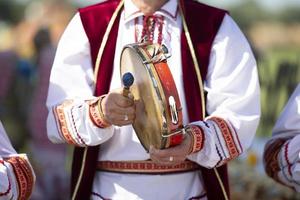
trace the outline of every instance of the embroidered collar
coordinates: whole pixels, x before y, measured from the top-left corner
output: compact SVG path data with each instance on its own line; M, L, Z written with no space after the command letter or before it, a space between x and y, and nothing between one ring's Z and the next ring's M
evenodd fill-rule
M168 18L172 21L176 21L178 10L178 4L177 0L168 0L160 9L154 13L154 15L158 15L158 14ZM126 23L140 16L143 16L143 14L136 6L131 0L125 0L124 5L124 23Z

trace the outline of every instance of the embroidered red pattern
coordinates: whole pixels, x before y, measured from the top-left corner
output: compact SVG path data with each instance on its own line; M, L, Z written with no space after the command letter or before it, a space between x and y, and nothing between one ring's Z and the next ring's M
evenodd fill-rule
M9 162L12 165L15 176L18 183L19 191L19 200L28 200L32 192L34 183L34 176L30 166L28 162L25 158L19 157L11 157L9 158L5 158L5 161Z
M164 17L160 15L151 15L149 16L143 16L143 27L141 37L141 39L144 39L145 36L147 36L147 41L150 41L148 42L153 43L155 37L154 35L156 27L157 27L158 32L157 41L158 44L161 44L163 39L162 34L164 19ZM138 36L138 31L137 27L138 19L135 19L135 38L137 42Z
M288 166L288 172L291 177L292 175L291 166L292 168L292 166L289 160L288 155L288 150L289 142L287 142L284 147L284 156Z
M266 173L275 180L280 183L285 185L284 182L281 181L278 176L278 171L279 173L280 169L278 158L278 155L280 151L281 148L288 139L284 138L285 139L279 138L281 139L277 139L270 143L266 145L265 151L263 157L266 164L265 165Z
M189 128L190 132L189 132L192 138L192 147L190 152L193 153L200 151L203 147L204 143L204 140L205 136L203 130L199 127L195 125L191 125Z
M147 161L99 161L97 164L97 170L103 171L118 172L134 173L153 174L172 173L190 171L197 170L199 169L199 165L191 161L186 160L182 163L174 165L160 165L150 160L145 160Z
M230 155L230 160L238 156L239 154L239 152L234 140L231 130L228 126L227 122L221 118L215 117L208 118L215 122L218 126L221 131L227 147L228 151Z
M95 100L97 101L93 100L95 101L90 101L89 104L89 115L91 120L94 125L100 128L105 128L109 126L109 124L108 124L103 120L99 110L99 103L98 101L102 100L100 99Z
M66 117L64 112L65 108L72 104L74 102L71 100L67 100L60 105L56 106L53 110L54 114L58 121L58 127L60 131L61 135L65 140L67 143L72 144L78 146L78 145L72 137L70 132L68 128Z

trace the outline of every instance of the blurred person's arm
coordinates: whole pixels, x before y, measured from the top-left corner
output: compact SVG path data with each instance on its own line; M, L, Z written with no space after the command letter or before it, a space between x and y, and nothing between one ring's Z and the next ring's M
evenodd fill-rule
M82 24L78 12L73 18L67 27L60 40L57 50L51 73L47 102L47 106L49 111L47 122L47 131L49 139L55 143L64 143L64 142L78 146L91 146L100 144L112 137L114 128L111 126L104 126L101 123L101 117L98 105L99 97L94 97L94 89L93 70L90 52L89 42Z
M17 154L11 145L11 144L0 121L0 200L5 200L10 199L14 200L21 199L29 199L33 189L35 181L35 176L32 168L25 154Z
M276 181L294 189L299 192L300 192L300 128L300 83L290 98L288 102L283 111L279 117L274 128L272 138L268 142L265 147L264 158L265 169L267 174Z

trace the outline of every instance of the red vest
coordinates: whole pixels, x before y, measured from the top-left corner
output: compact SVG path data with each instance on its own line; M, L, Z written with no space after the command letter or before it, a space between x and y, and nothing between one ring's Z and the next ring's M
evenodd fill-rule
M224 17L226 11L215 8L190 0L184 0L184 10L187 14L186 19L201 70L202 79L205 80L207 71L212 44ZM95 65L98 52L101 42L107 26L112 15L120 1L118 0L108 0L108 1L80 9L79 11L84 28L90 43L93 66ZM195 121L202 120L201 98L199 92L199 88L196 73L194 69L193 63L184 33L181 37L182 53L182 68L188 113L190 121ZM118 16L111 30L108 41L105 47L100 64L95 94L97 96L108 93L112 75L115 50L120 16ZM89 199L91 191L95 169L99 151L99 146L88 148L85 166L76 199L80 200ZM202 173L207 194L209 200L220 200L224 199L219 183L213 170L202 168ZM81 168L83 153L83 148L75 148L74 152L72 168L72 193L73 193L79 174ZM221 166L218 170L228 194L229 192L227 170L227 166Z

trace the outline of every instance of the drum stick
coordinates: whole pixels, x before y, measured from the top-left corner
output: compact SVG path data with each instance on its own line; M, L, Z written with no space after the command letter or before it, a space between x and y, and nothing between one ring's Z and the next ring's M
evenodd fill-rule
M134 80L134 79L133 75L129 72L128 72L124 74L123 73L122 80L124 86L123 89L123 96L128 97L129 97L130 90L129 90L131 85L133 84Z

